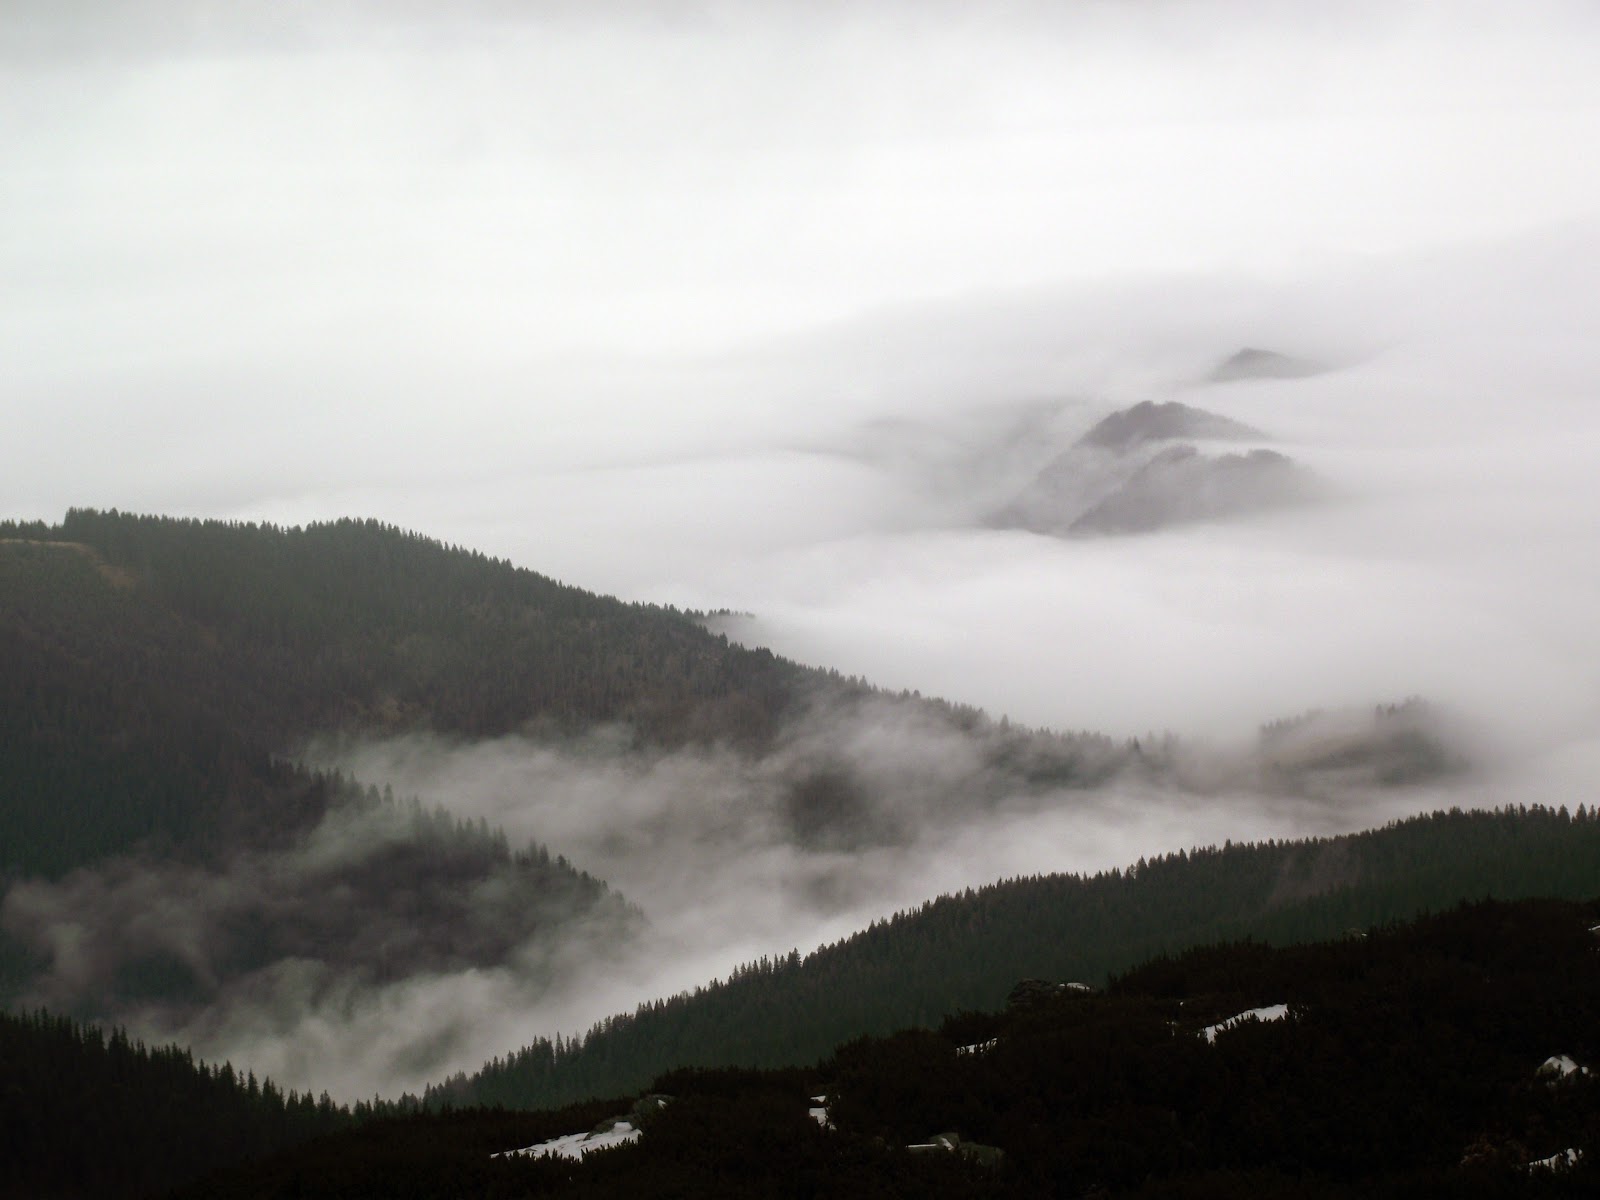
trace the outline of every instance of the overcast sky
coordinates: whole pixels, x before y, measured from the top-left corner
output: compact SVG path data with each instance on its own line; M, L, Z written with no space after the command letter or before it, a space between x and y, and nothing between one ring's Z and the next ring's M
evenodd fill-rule
M1235 730L1288 709L1426 692L1471 705L1533 698L1578 725L1594 714L1593 600L1594 268L1600 197L1600 14L1592 3L1283 5L1161 2L997 5L77 3L3 1L0 25L0 514L56 520L69 504L288 522L371 514L629 598L754 611L747 635L804 658L1053 725ZM1181 397L1257 424L1345 489L1344 505L1294 519L1083 546L973 527L1062 445L1115 405ZM1344 368L1315 380L1196 390L1208 367L1247 343L1304 354Z

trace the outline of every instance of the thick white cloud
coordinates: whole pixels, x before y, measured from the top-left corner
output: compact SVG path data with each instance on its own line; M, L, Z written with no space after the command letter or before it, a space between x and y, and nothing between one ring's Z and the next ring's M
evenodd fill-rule
M18 5L0 45L0 153L0 352L8 372L0 513L50 518L72 504L288 520L373 514L627 597L756 611L752 635L807 659L1049 723L1111 729L1237 727L1285 709L1422 690L1481 709L1514 692L1524 726L1591 710L1592 455L1600 166L1600 77L1589 68L1599 27L1588 5L1359 5L1321 16L1221 3L804 10L796 5L524 6L245 5L225 19L203 5ZM1177 396L1256 423L1346 491L1342 505L1273 521L1080 546L971 528L1097 414L1147 396ZM1345 367L1319 379L1184 389L1242 344L1277 347Z

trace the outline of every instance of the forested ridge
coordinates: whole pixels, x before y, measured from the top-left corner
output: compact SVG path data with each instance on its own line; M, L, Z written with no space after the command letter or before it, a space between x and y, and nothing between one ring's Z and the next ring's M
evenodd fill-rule
M1527 901L1462 904L1417 922L1371 925L1318 944L1274 948L1258 941L1220 942L1138 964L1095 992L1040 990L992 1012L953 1013L935 1027L849 1040L801 1069L668 1070L649 1085L667 1103L641 1109L642 1138L583 1159L489 1156L596 1126L596 1118L630 1110L625 1098L536 1114L468 1112L402 1117L315 1141L256 1165L215 1174L179 1194L186 1198L487 1197L1011 1197L1356 1198L1594 1196L1600 1174L1600 902Z
M1310 940L1447 906L1464 898L1544 896L1585 897L1600 890L1600 814L1581 807L1575 814L1534 806L1490 812L1442 812L1344 838L1228 845L1164 855L1092 876L1050 875L1010 880L934 900L802 957L796 952L749 964L731 978L603 1020L581 1037L542 1039L429 1090L430 1103L479 1103L531 1108L638 1090L656 1074L675 1066L775 1066L807 1063L848 1037L934 1022L949 1011L996 1008L1017 980L1030 977L1097 983L1151 955L1216 940L1249 936L1281 944Z
M0 850L0 877L53 876L133 847L213 850L257 836L295 802L272 763L316 738L330 744L425 731L465 743L514 733L552 742L601 726L622 730L640 748L719 747L758 757L812 717L835 729L886 718L916 721L927 737L964 739L976 773L952 793L927 795L928 814L1100 785L1128 770L1183 785L1185 746L1170 734L1123 742L1095 733L1030 730L963 705L878 688L727 641L689 613L592 594L493 558L371 520L345 520L294 527L71 509L60 523L0 522ZM1317 745L1316 754L1264 747L1257 761L1234 764L1245 784L1294 793L1306 771L1366 769L1381 787L1451 770L1455 759L1423 723L1385 717ZM884 833L844 758L816 755L786 783L796 841L842 848Z
M554 732L614 721L666 743L696 738L760 742L809 687L829 678L759 651L728 645L683 614L595 595L377 522L348 520L298 529L72 510L60 525L0 523L0 773L6 790L0 872L50 875L150 839L187 843L225 837L227 823L260 818L281 788L269 762L315 734L366 734L425 729L473 738L541 728Z
M253 694L225 694L253 726L280 737L313 728L401 727L425 714L430 726L472 737L502 733L539 718L571 724L620 719L660 737L689 737L699 730L753 735L786 704L798 670L768 653L727 646L680 612L599 596L471 551L369 520L348 519L299 527L141 516L77 509L55 527L0 526L0 537L33 537L88 546L130 593L149 595L215 648L223 668L243 674ZM731 713L735 696L747 707L750 723L741 727ZM701 711L705 705L726 701L726 711Z
M297 527L146 516L74 508L60 524L0 522L0 773L7 802L0 814L0 876L57 875L110 854L152 843L162 851L233 843L240 829L253 836L290 800L272 763L315 737L338 740L426 731L465 741L514 733L553 740L604 724L652 747L717 744L760 755L788 723L820 708L847 722L860 704L908 705L941 732L979 734L978 751L1009 781L1054 788L1093 786L1134 761L1149 769L1160 757L1097 735L1048 733L994 722L977 709L878 689L729 642L681 611L598 596L480 554L366 519ZM851 808L847 772L824 767L794 783L798 837Z

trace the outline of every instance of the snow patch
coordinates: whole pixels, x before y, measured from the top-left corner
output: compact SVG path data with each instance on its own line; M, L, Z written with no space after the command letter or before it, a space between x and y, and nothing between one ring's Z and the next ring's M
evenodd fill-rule
M957 1055L971 1055L984 1053L996 1046L999 1038L994 1038L984 1042L958 1047L956 1051Z
M637 1141L642 1132L627 1121L617 1121L607 1130L572 1134L520 1149L501 1152L490 1157L558 1157L578 1160L591 1151L608 1148Z
M813 1107L808 1108L808 1115L825 1129L832 1130L836 1128L830 1121L826 1095L811 1096Z
M1576 1165L1583 1157L1582 1151L1576 1148L1570 1148L1565 1151L1540 1160L1535 1160L1527 1164L1526 1169L1531 1172L1543 1170L1552 1171L1570 1168Z
M1577 1074L1589 1074L1587 1068L1581 1067L1568 1055L1556 1055L1548 1058L1537 1068L1536 1074L1540 1076L1553 1076L1557 1078L1564 1078Z
M1265 1022L1280 1020L1288 1016L1288 1004L1276 1004L1246 1011L1226 1020L1202 1029L1201 1034L1208 1043L1214 1043L1218 1033L1230 1029L1250 1020Z

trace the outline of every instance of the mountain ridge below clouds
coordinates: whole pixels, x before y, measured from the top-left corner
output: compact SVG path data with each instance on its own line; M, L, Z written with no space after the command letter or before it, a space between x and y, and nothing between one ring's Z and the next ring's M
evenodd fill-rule
M1130 769L1184 783L1187 750L1171 739L1137 746L1094 734L1029 730L964 706L885 691L730 642L690 615L599 596L374 522L344 521L298 529L73 511L60 526L0 524L0 577L8 602L0 616L1 763L8 796L1 874L57 878L76 867L147 845L160 856L205 860L308 828L321 818L328 797L301 793L276 764L318 738L336 761L341 743L425 734L469 743L513 735L553 743L599 727L622 731L624 746L646 757L722 747L755 760L782 751L791 761L777 779L794 833L823 845L850 846L853 824L868 832L940 812L932 793L920 813L887 814L863 808L861 787L906 757L895 741L866 737L872 728L962 745L956 777L995 795L1096 787ZM1231 768L1247 787L1256 767Z

